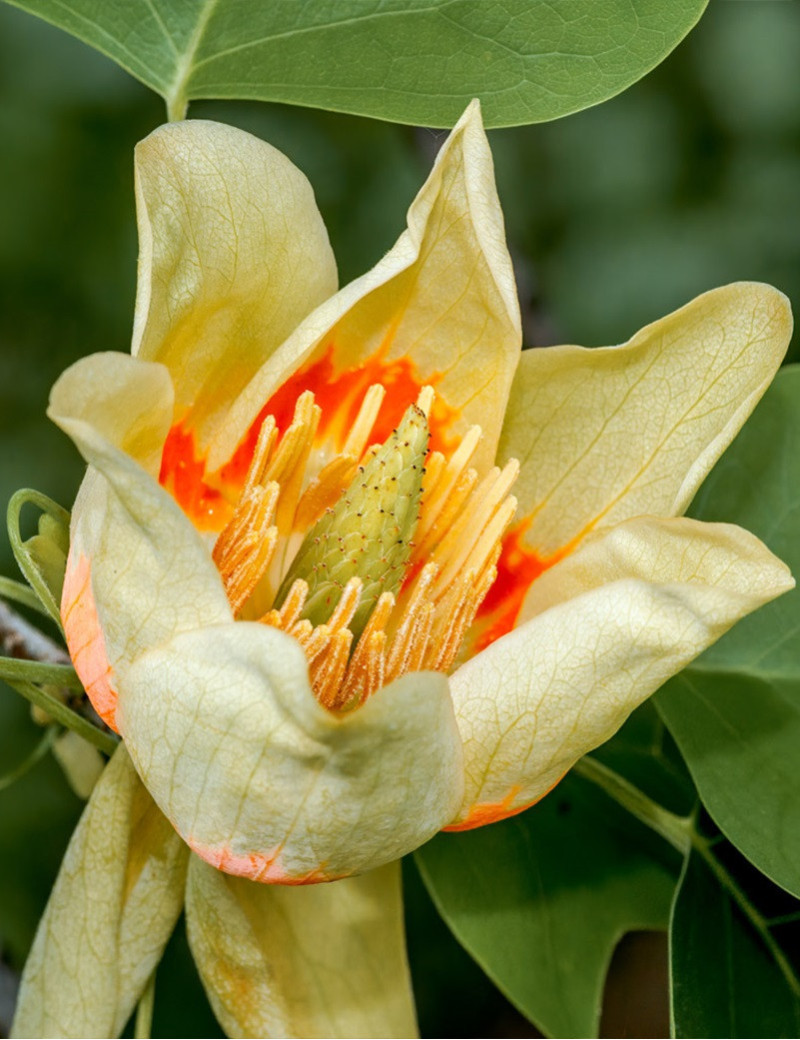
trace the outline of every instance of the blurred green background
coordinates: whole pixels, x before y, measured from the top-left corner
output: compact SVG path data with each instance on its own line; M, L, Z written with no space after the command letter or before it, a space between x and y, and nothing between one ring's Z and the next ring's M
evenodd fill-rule
M491 132L498 182L519 281L528 345L574 342L592 345L620 342L646 323L715 285L738 279L766 279L798 301L800 293L800 6L795 0L713 0L698 28L659 69L615 100L557 123ZM61 370L78 357L99 350L127 350L133 309L137 253L132 184L132 145L164 119L162 103L107 59L42 22L0 5L0 500L22 485L33 485L69 506L83 469L73 447L44 417L48 389ZM194 103L189 115L223 120L253 131L286 152L308 174L330 231L343 282L362 272L384 253L402 228L405 212L444 134L337 115L264 104ZM22 961L80 804L49 759L0 796L0 1028L6 991ZM424 1035L535 1036L449 938L409 867L410 943ZM160 977L155 1036L216 1035L178 935ZM22 701L0 688L0 775L22 758L38 737ZM0 572L14 575L10 551L2 538ZM607 1022L606 1035L621 1035L619 1021Z

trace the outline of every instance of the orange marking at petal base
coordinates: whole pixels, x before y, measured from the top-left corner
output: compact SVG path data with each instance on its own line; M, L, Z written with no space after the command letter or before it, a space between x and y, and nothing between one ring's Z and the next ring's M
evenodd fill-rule
M514 785L509 792L500 802L492 803L475 803L470 809L466 817L462 821L442 828L447 832L459 832L474 829L515 816L536 804L553 790L564 777L560 777L553 785L540 795L532 800L520 806L512 807L512 803L522 789L519 785Z
M335 881L344 878L346 874L331 875L324 872L323 865L302 875L292 875L286 872L280 861L282 846L276 850L268 853L252 853L245 855L234 854L228 847L205 846L189 838L187 843L197 855L209 864L227 874L242 877L261 883L297 886Z
M66 641L76 671L94 708L102 720L115 732L119 732L116 726L117 693L112 684L112 670L107 657L104 638L96 606L91 583L91 561L82 553L76 562L71 552L65 574L61 605L61 613Z
M475 646L475 652L482 650L514 628L527 593L534 580L566 554L564 550L545 560L523 542L524 536L530 525L530 518L524 518L509 529L503 538L501 551L497 564L497 576L486 597L478 610L476 621L479 633Z
M216 531L221 529L233 514L233 507L220 491L206 482L205 460L198 454L193 432L185 427L183 422L177 422L168 433L163 450L159 481L173 496L182 509L198 529Z
M385 356L388 344L356 366L344 370L337 368L334 358L335 347L331 343L322 355L303 366L286 380L266 403L230 461L219 473L225 483L241 484L247 471L264 417L273 415L279 430L284 431L291 423L297 398L306 391L311 390L322 413L316 437L317 444L332 439L337 451L341 451L358 414L364 395L373 383L385 387L386 395L371 435L371 443L383 443L400 422L408 406L414 402L424 385L436 386L444 376L440 373L432 373L424 377L420 375L413 360L405 356L388 360ZM453 444L453 428L461 413L450 406L437 394L429 420L431 450L449 450Z
M386 394L371 435L371 443L383 443L399 423L409 405L415 402L423 386L437 386L444 374L435 372L423 377L410 357L386 358L388 340L377 352L354 367L339 370L334 360L334 345L330 344L319 357L303 366L283 383L261 409L229 461L216 473L207 475L204 456L198 450L187 415L173 426L165 442L159 479L199 530L219 532L227 523L246 477L264 419L270 414L275 418L278 430L284 433L291 424L297 400L304 391L311 390L323 414L315 438L316 447L330 440L336 451L341 451L359 412L365 393L374 383L384 386ZM455 442L455 427L462 414L437 394L429 418L431 451L449 451Z

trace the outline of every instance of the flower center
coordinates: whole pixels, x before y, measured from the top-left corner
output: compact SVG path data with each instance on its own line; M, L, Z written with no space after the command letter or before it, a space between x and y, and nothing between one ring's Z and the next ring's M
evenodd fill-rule
M238 504L212 551L236 617L256 618L297 638L307 655L312 688L321 703L335 712L357 707L379 688L411 670L450 671L480 605L495 579L503 535L518 505L509 492L520 467L515 459L479 478L470 464L481 437L481 429L473 425L450 455L428 452L428 417L435 397L432 387L425 387L384 444L368 446L386 392L377 384L369 388L341 453L325 461L314 448L321 412L309 390L298 397L292 421L281 437L273 416L265 417Z

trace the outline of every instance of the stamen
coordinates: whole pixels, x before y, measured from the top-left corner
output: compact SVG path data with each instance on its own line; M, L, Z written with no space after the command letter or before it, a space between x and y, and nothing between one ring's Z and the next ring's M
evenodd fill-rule
M426 385L420 391L416 403L417 407L425 414L426 418L430 419L430 415L435 396L435 392L432 386Z
M386 635L384 629L395 605L394 596L390 593L384 593L379 598L368 622L357 644L350 661L341 694L342 706L356 706L362 703L384 684Z
M331 639L331 631L327 624L315 626L307 619L303 619L294 627L301 633L299 637L310 665L327 650ZM289 634L295 636L294 628Z
M414 610L409 607L409 614L401 630L399 630L392 643L391 652L386 669L387 681L392 681L408 671L417 670L421 667L429 645L434 617L434 606L432 602L420 602Z
M220 572L234 615L238 614L272 561L278 542L278 531L272 524L280 493L280 486L272 481L264 487L255 484L242 496L231 520L221 533L212 553L213 560Z
M425 512L418 530L418 538L422 539L435 522L446 502L475 453L482 435L481 427L473 425L468 431L446 465L440 479L432 490L425 504Z
M335 632L349 625L353 618L360 603L363 586L361 579L356 576L349 580L342 591L341 596L328 622L331 631Z
M270 454L277 436L277 429L274 417L270 415L263 420L259 433L255 451L248 470L242 494L244 498L257 485L262 484Z
M461 474L455 486L447 497L434 522L428 525L427 529L422 538L417 541L414 556L414 561L426 558L441 540L461 513L465 504L472 494L478 482L478 475L476 470L470 468Z
M362 402L358 415L343 447L343 454L352 456L359 459L363 453L379 413L386 391L380 384L373 384L367 391Z
M260 620L264 623L279 628L284 631L288 631L297 623L308 593L308 584L301 579L297 579L293 584L282 607L278 610L274 609L270 611Z
M423 497L423 506L427 509L427 504L440 479L445 466L445 457L441 452L435 451L429 453L425 462L425 476L423 480L423 487L422 491Z
M471 570L459 578L437 610L435 627L431 634L428 651L425 658L425 667L447 672L451 669L467 631L473 622L478 609L496 576L496 563L501 549L498 544L492 557L482 572Z
M471 551L496 509L507 495L519 472L519 463L515 460L510 460L501 472L496 466L480 484L473 496L473 503L469 510L464 510L432 555L443 568L441 579L442 585L447 586L463 568Z
M331 638L327 653L313 661L310 668L310 679L316 696L320 703L331 710L337 710L340 704L340 693L352 642L352 634L349 629L343 628L336 632Z
M332 459L311 482L303 493L297 507L294 524L295 530L304 531L314 525L328 509L332 508L346 488L352 482L358 467L358 458L352 455L344 454Z
M424 607L429 598L439 570L435 563L428 563L419 574L412 585L406 602L402 607L400 612L401 620L394 635L387 664L387 675L390 681L407 670L405 666L408 660L412 643L423 632L418 627L420 618L424 611ZM423 650L428 641L426 635Z
M300 495L307 463L321 415L321 410L314 402L313 392L307 391L298 398L292 423L286 431L266 474L266 479L280 483L281 495L276 517L276 524L281 534L288 534L292 529L297 505Z
M504 534L514 517L517 506L517 499L513 496L509 496L500 506L475 543L464 566L471 571L481 572L495 549L499 545Z

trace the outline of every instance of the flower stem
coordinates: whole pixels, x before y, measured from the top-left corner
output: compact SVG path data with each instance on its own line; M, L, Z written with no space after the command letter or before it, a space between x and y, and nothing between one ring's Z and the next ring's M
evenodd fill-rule
M151 1036L154 1005L156 970L154 969L148 981L137 1006L134 1030L134 1040L148 1040Z
M9 657L0 656L0 679L7 681L24 680L34 683L45 683L63 687L78 692L83 692L83 687L77 675L71 665L52 663Z
M56 722L75 732L107 755L112 755L118 744L118 739L103 731L72 710L60 700L26 679L12 679L4 677L7 684L32 703L40 708Z
M46 616L50 616L42 605L37 595L26 584L0 575L0 596L21 604Z

